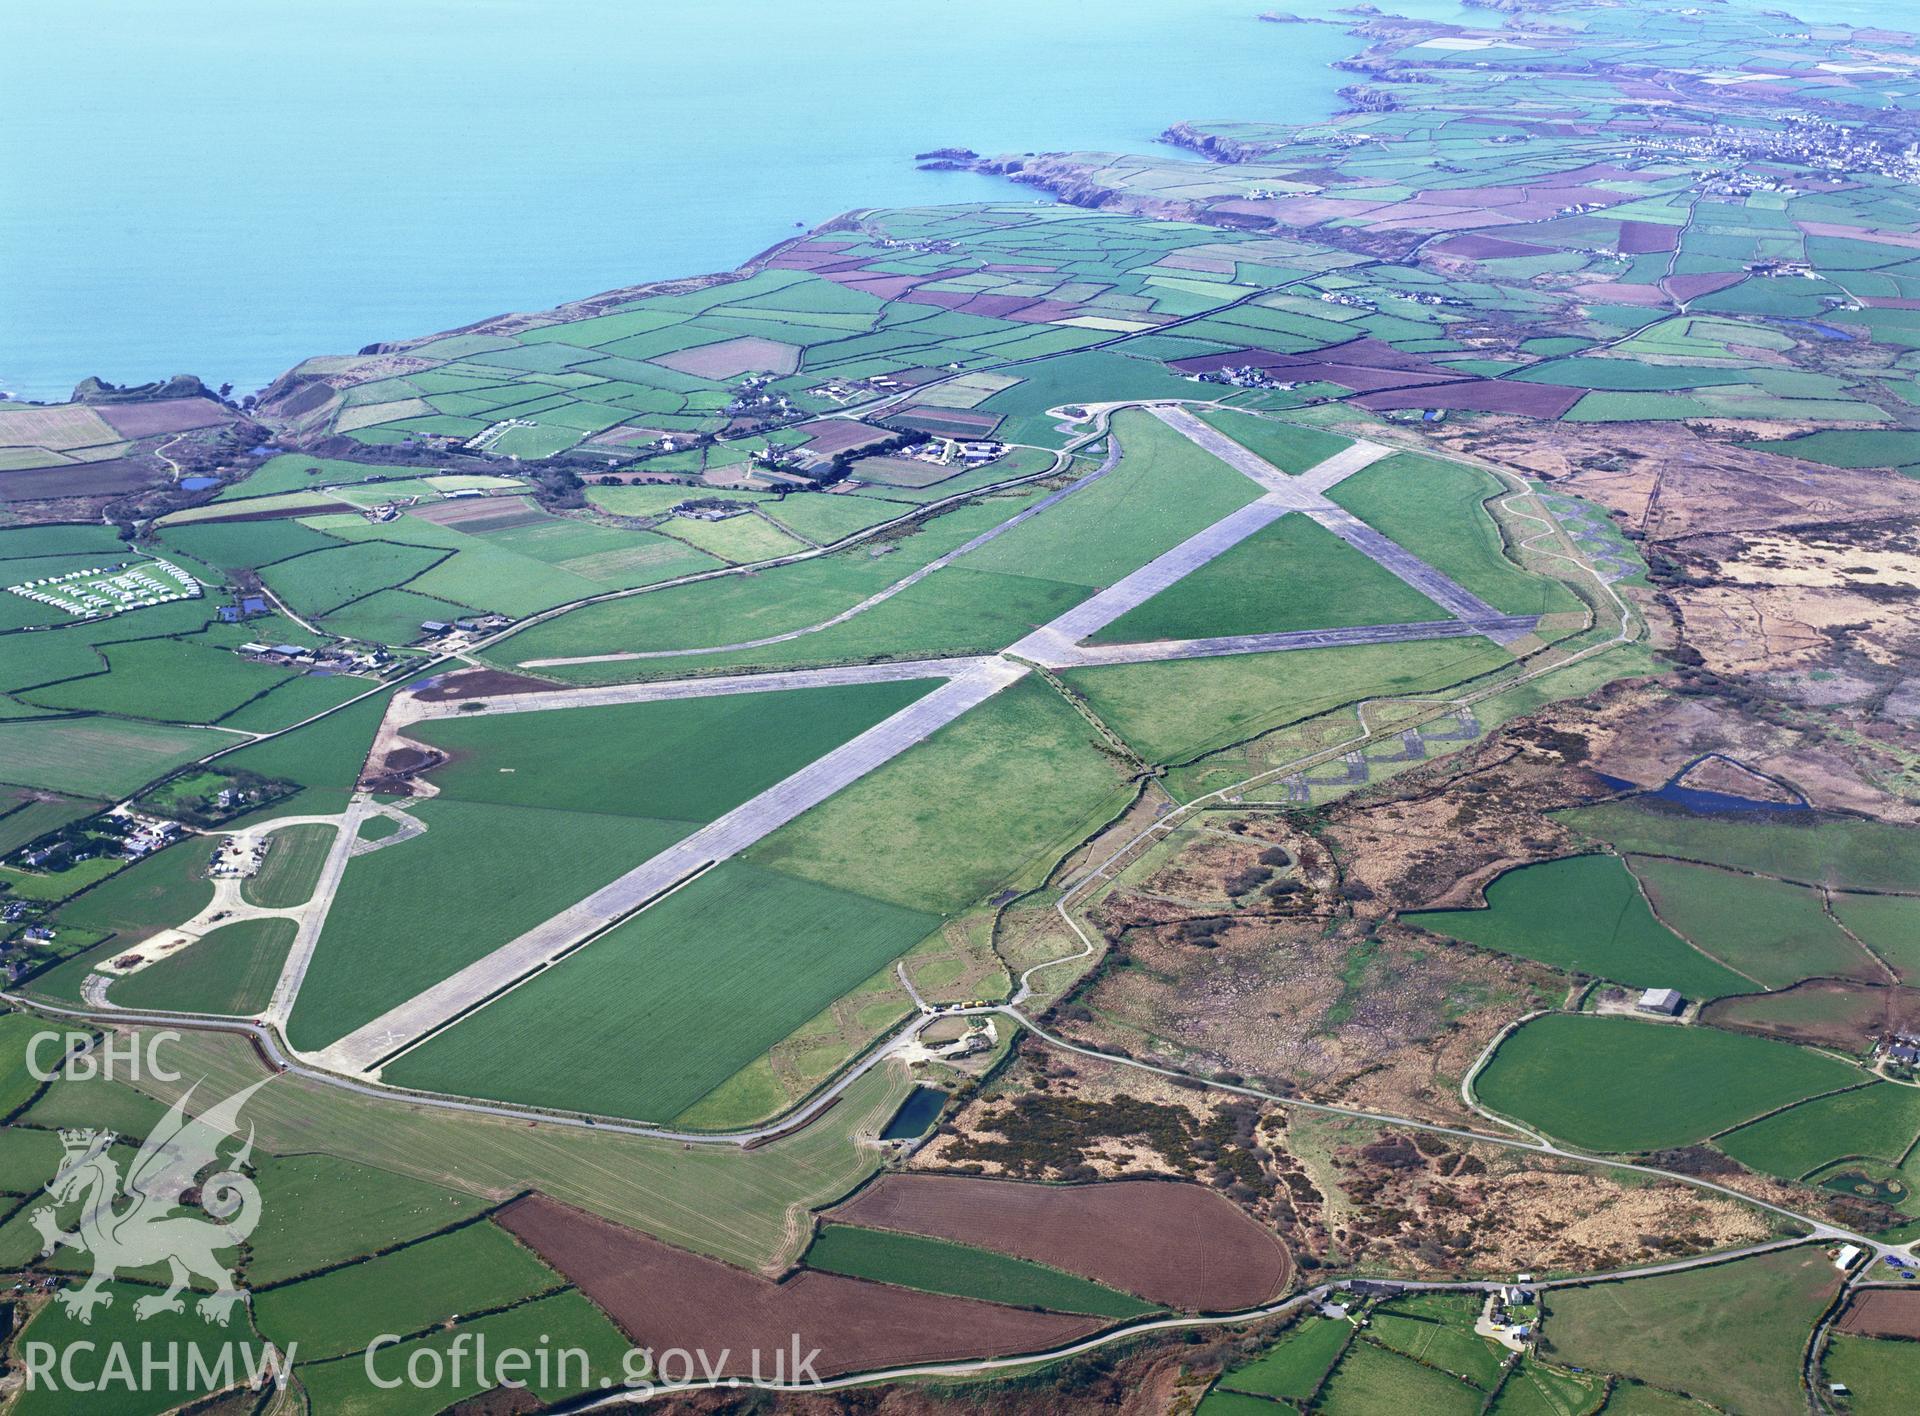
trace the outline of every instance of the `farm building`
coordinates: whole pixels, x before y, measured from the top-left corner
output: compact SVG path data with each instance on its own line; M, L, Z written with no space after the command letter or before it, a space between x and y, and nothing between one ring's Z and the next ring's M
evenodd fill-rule
M1641 1011L1669 1016L1678 1016L1685 1008L1685 998L1672 988L1658 989L1649 988L1642 993L1636 1005Z

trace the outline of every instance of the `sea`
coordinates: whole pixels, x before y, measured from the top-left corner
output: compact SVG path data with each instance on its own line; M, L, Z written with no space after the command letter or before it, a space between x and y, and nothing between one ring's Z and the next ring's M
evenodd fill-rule
M89 374L128 384L185 372L251 392L310 354L340 353L647 280L724 270L781 239L851 208L1033 198L1027 190L984 174L917 171L913 154L950 144L989 153L1053 150L1144 151L1175 120L1309 121L1332 112L1348 75L1327 66L1361 46L1336 26L1259 23L1263 7L1334 18L1329 0L942 0L892 5L859 0L326 0L9 0L0 7L0 51L10 59L0 107L0 392L57 401ZM1453 0L1381 0L1383 10L1474 23ZM1866 9L1858 0L1814 0L1830 9Z

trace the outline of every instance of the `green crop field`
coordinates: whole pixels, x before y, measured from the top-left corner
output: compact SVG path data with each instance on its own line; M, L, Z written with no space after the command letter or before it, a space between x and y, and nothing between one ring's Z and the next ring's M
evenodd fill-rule
M1608 1396L1606 1379L1593 1374L1577 1374L1530 1357L1517 1364L1502 1387L1489 1416L1595 1416Z
M386 1067L383 1075L400 1085L657 1122L669 1121L938 927L938 917L736 861L728 861Z
M1253 1362L1229 1370L1220 1380L1220 1387L1281 1400L1306 1401L1321 1388L1329 1371L1352 1340L1355 1329L1345 1321L1309 1316Z
M1513 662L1504 649L1477 638L1303 650L1284 653L1075 669L1060 675L1122 737L1149 762L1180 763L1221 747L1363 699L1432 692L1471 680Z
M1828 1380L1842 1383L1849 1389L1846 1410L1854 1416L1902 1416L1911 1411L1914 1393L1920 1390L1920 1342L1839 1333L1832 1336L1824 1358L1824 1375Z
M1351 440L1324 431L1230 410L1202 409L1196 412L1201 419L1282 471L1293 474L1302 473L1350 445Z
M1370 1315L1367 1337L1393 1350L1489 1391L1499 1383L1503 1351L1471 1331L1472 1315L1467 1315L1465 1325L1422 1317L1407 1316L1383 1308Z
M1651 913L1626 865L1616 855L1590 854L1527 866L1504 873L1486 887L1486 909L1410 912L1400 916L1403 922L1470 943L1638 988L1674 987L1691 999L1752 991L1753 984L1691 948Z
M51 709L123 714L132 717L187 723L212 723L291 677L285 669L246 660L229 650L187 640L145 639L110 646L105 651L110 671L49 685L32 691L32 700Z
M1761 1416L1797 1416L1806 1409L1799 1378L1801 1354L1809 1333L1836 1289L1838 1276L1820 1248L1799 1248L1677 1274L1551 1291L1546 1325L1556 1360L1574 1366L1617 1373L1699 1396L1720 1408Z
M805 543L758 516L750 513L715 522L677 516L658 528L662 533L688 543L698 549L728 562L739 563L758 561L789 555L806 549Z
M1378 1416L1384 1412L1419 1412L1426 1416L1476 1416L1485 1402L1484 1391L1362 1338L1349 1346L1317 1400L1316 1409L1332 1416Z
M1843 1157L1869 1157L1898 1165L1920 1135L1920 1089L1881 1082L1843 1093L1810 1100L1719 1137L1717 1145L1744 1165L1795 1180Z
M880 1153L851 1143L856 1130L879 1131L912 1088L905 1069L883 1065L856 1079L829 1114L797 1133L746 1152L730 1147L693 1147L649 1138L391 1104L286 1074L256 1094L245 1112L262 1148L280 1155L318 1151L355 1167L496 1201L528 1188L737 1266L778 1270L797 1258L807 1230L799 1215L842 1198L880 1166ZM244 1038L199 1032L169 1044L164 1057L183 1077L175 1083L144 1077L142 1087L170 1102L198 1078L206 1095L228 1096L268 1074ZM140 1092L98 1081L56 1083L29 1114L36 1124L110 1126L126 1134L145 1135L163 1109ZM276 1267L282 1272L304 1272L330 1257L319 1249L337 1247L334 1233L289 1232ZM365 1189L342 1191L336 1208L316 1176L317 1213L356 1216ZM435 1226L422 1219L416 1233Z
M1053 861L1109 810L1117 810L1128 791L1114 765L1093 746L1093 730L1045 684L1030 678L1017 683L754 846L747 858L765 866L932 913L956 912Z
M1014 1305L1122 1319L1157 1311L1153 1305L1112 1288L1055 1269L977 1247L915 1235L833 1224L825 1226L806 1252L805 1262L809 1268L915 1289Z
M434 799L412 810L429 828L423 836L353 859L345 872L289 1024L290 1039L303 1050L323 1047L578 901L686 834L696 823ZM395 938L408 941L404 951L393 949Z
M1611 843L1624 854L1676 856L1833 888L1920 893L1920 833L1908 827L1871 820L1804 813L1775 814L1759 820L1695 814L1682 809L1631 801L1572 809L1557 814L1558 820L1583 835Z
M1502 493L1502 484L1489 474L1459 464L1413 454L1399 454L1377 462L1335 485L1327 495L1341 506L1502 611L1510 613L1543 613L1577 609L1579 604L1563 585L1520 569L1503 551L1503 537L1484 503Z
M1572 1145L1599 1152L1636 1152L1688 1145L1795 1100L1859 1083L1865 1075L1849 1065L1787 1044L1699 1027L1680 1027L1625 1018L1557 1014L1538 1018L1511 1035L1476 1079L1475 1088L1486 1104Z
M254 1315L260 1330L284 1345L296 1341L303 1356L311 1360L363 1348L371 1336L387 1333L406 1335L422 1332L466 1311L486 1311L561 1285L563 1281L508 1234L484 1220L374 1258L281 1287L270 1288L253 1296Z
M1034 575L1094 588L1108 585L1261 495L1260 487L1148 415L1133 410L1116 416L1112 431L1123 453L1119 466L1099 480L971 554L962 562L969 570Z
M246 903L265 908L289 908L306 903L312 894L336 835L336 827L315 823L285 827L266 836L268 850L258 872L241 883L241 896Z
M419 724L412 735L451 754L453 761L432 773L442 799L702 822L711 820L918 699L936 683L918 680L733 695L635 704L445 718Z
M309 1274L463 1223L486 1208L488 1201L477 1194L432 1184L326 1153L267 1156L261 1163L258 1176L264 1199L261 1222L250 1237L245 1275L255 1289Z
M1780 988L1809 977L1830 976L1877 982L1884 977L1868 955L1827 916L1820 893L1803 886L1669 860L1637 856L1630 863L1663 921L1706 952L1768 988Z
M378 694L264 743L249 746L222 758L221 766L295 782L306 788L350 789L358 780L390 695Z
M370 1360L359 1352L296 1368L315 1411L335 1416L433 1416L450 1404L484 1394L491 1378L480 1378L472 1354L482 1342L491 1353L518 1351L537 1355L525 1378L531 1396L546 1405L597 1387L603 1379L618 1384L627 1376L623 1363L631 1344L591 1302L575 1291L566 1291L461 1323L419 1338L381 1349ZM439 1354L439 1366L423 1363L420 1370L446 1373L441 1384L417 1388L406 1383L407 1366L423 1348ZM465 1344L465 1360L455 1376L453 1346L457 1342ZM544 1376L538 1368L537 1354L552 1353L549 1371ZM559 1354L576 1351L586 1356L561 1363ZM373 1377L401 1385L384 1389L373 1384Z
M400 584L422 574L449 556L448 550L378 541L366 542L311 552L263 568L262 578L275 593L297 611L310 615L323 615L357 599Z
M85 929L116 933L117 943L128 944L193 917L213 901L213 887L205 872L207 853L203 842L191 836L128 867L62 908L60 922Z
M46 718L0 722L0 781L110 800L129 794L143 784L232 740L228 735L204 730L102 718Z
M1264 529L1091 636L1092 643L1120 643L1447 619L1448 613L1307 516L1288 515Z
M296 924L287 918L244 920L211 930L201 940L111 985L111 1000L121 1007L252 1016L266 1007L296 933Z
M1920 898L1910 896L1835 894L1831 897L1834 913L1843 925L1858 937L1910 984L1920 980Z

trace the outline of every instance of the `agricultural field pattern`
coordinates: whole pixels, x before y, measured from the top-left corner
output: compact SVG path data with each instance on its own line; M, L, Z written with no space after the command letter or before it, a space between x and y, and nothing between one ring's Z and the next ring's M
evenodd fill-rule
M1180 121L1149 152L920 153L1000 193L970 204L852 210L720 274L684 275L303 362L240 400L193 377L0 408L0 1411L243 1415L576 1411L1379 1413L1895 1413L1920 1408L1920 37L1729 3L1492 0L1437 20L1372 9L1248 16L1244 44L1327 25L1350 40L1337 114L1312 122ZM240 1364L117 1377L115 1352L149 1343L226 1344Z

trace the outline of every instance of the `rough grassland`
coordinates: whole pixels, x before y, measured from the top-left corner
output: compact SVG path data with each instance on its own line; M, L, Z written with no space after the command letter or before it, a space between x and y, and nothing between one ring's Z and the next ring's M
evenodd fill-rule
M297 928L291 919L273 918L241 921L214 929L193 945L111 985L111 1002L123 1007L249 1016L266 1007Z
M849 1193L879 1166L879 1152L851 1143L855 1132L877 1133L911 1089L905 1070L889 1064L858 1078L828 1114L794 1135L744 1153L728 1146L686 1149L675 1142L404 1106L285 1076L255 1095L246 1111L263 1147L276 1153L318 1149L352 1163L498 1201L530 1188L676 1244L746 1268L778 1270L797 1257L807 1229L800 1217ZM185 1080L171 1083L148 1077L142 1084L168 1103L199 1077L206 1096L226 1096L267 1075L244 1038L189 1033L164 1054ZM47 1097L34 1108L34 1120L50 1125L111 1125L128 1134L145 1134L161 1108L114 1084L99 1083L69 1088L58 1107ZM137 1103L139 1113L121 1122L115 1102Z
M1092 636L1093 643L1119 643L1447 619L1445 611L1311 519L1292 514L1267 527Z
M1021 681L759 843L749 854L759 864L933 913L957 911L1051 860L1124 789L1116 767L1092 745L1093 729L1043 683L1031 678Z
M261 1330L283 1345L298 1341L300 1352L315 1358L356 1350L380 1333L410 1334L434 1326L464 1311L484 1311L559 1285L559 1277L492 1223L483 1221L355 1265L256 1295L253 1312Z
M1875 1083L1850 1092L1812 1100L1732 1132L1716 1141L1720 1148L1750 1168L1795 1179L1842 1157L1866 1156L1898 1165L1920 1133L1920 1089L1887 1083Z
M1769 988L1781 988L1808 977L1839 977L1879 983L1886 976L1826 914L1818 893L1806 887L1667 860L1639 857L1630 862L1660 915L1668 924L1717 958Z
M937 927L936 917L734 861L722 865L396 1061L383 1072L395 1084L658 1122L669 1121Z
M1366 698L1436 691L1513 662L1506 652L1480 638L1374 646L1355 646L1198 660L1078 669L1061 675L1071 688L1083 694L1096 713L1149 762L1178 763L1225 745Z
M1838 1276L1820 1248L1800 1248L1678 1274L1554 1291L1547 1300L1548 1324L1555 1360L1576 1366L1613 1372L1693 1394L1722 1408L1758 1416L1799 1416L1806 1406L1799 1382L1800 1357L1807 1335L1834 1292Z
M1635 1152L1687 1145L1794 1100L1857 1083L1865 1074L1842 1063L1783 1043L1699 1027L1678 1027L1623 1018L1555 1014L1534 1020L1508 1038L1475 1082L1477 1092L1488 1105L1574 1145L1600 1152Z
M0 722L0 781L108 799L124 796L151 779L233 740L226 734L190 728L99 718L62 718Z
M1330 498L1494 606L1508 613L1537 613L1578 608L1573 596L1557 582L1531 575L1517 567L1503 552L1501 533L1483 503L1501 491L1501 484L1490 475L1459 464L1410 454L1401 454L1381 460L1333 487Z
M1719 864L1838 889L1889 890L1920 894L1920 833L1909 827L1852 818L1823 818L1814 813L1781 814L1758 820L1696 814L1679 809L1626 801L1559 812L1556 818L1577 832L1613 843L1623 854L1651 854Z
M1487 885L1485 909L1411 912L1401 916L1402 922L1479 946L1639 988L1674 987L1692 999L1752 991L1753 984L1698 953L1651 914L1625 864L1616 855L1594 854L1546 862L1506 872Z
M813 1269L926 1291L1065 1312L1124 1318L1156 1311L1153 1305L1100 1284L1007 1255L937 1239L843 1225L827 1225L806 1253L805 1263Z
M325 824L306 824L287 827L267 837L269 849L256 875L242 882L241 895L247 903L266 908L287 908L303 904L311 897L337 829Z

